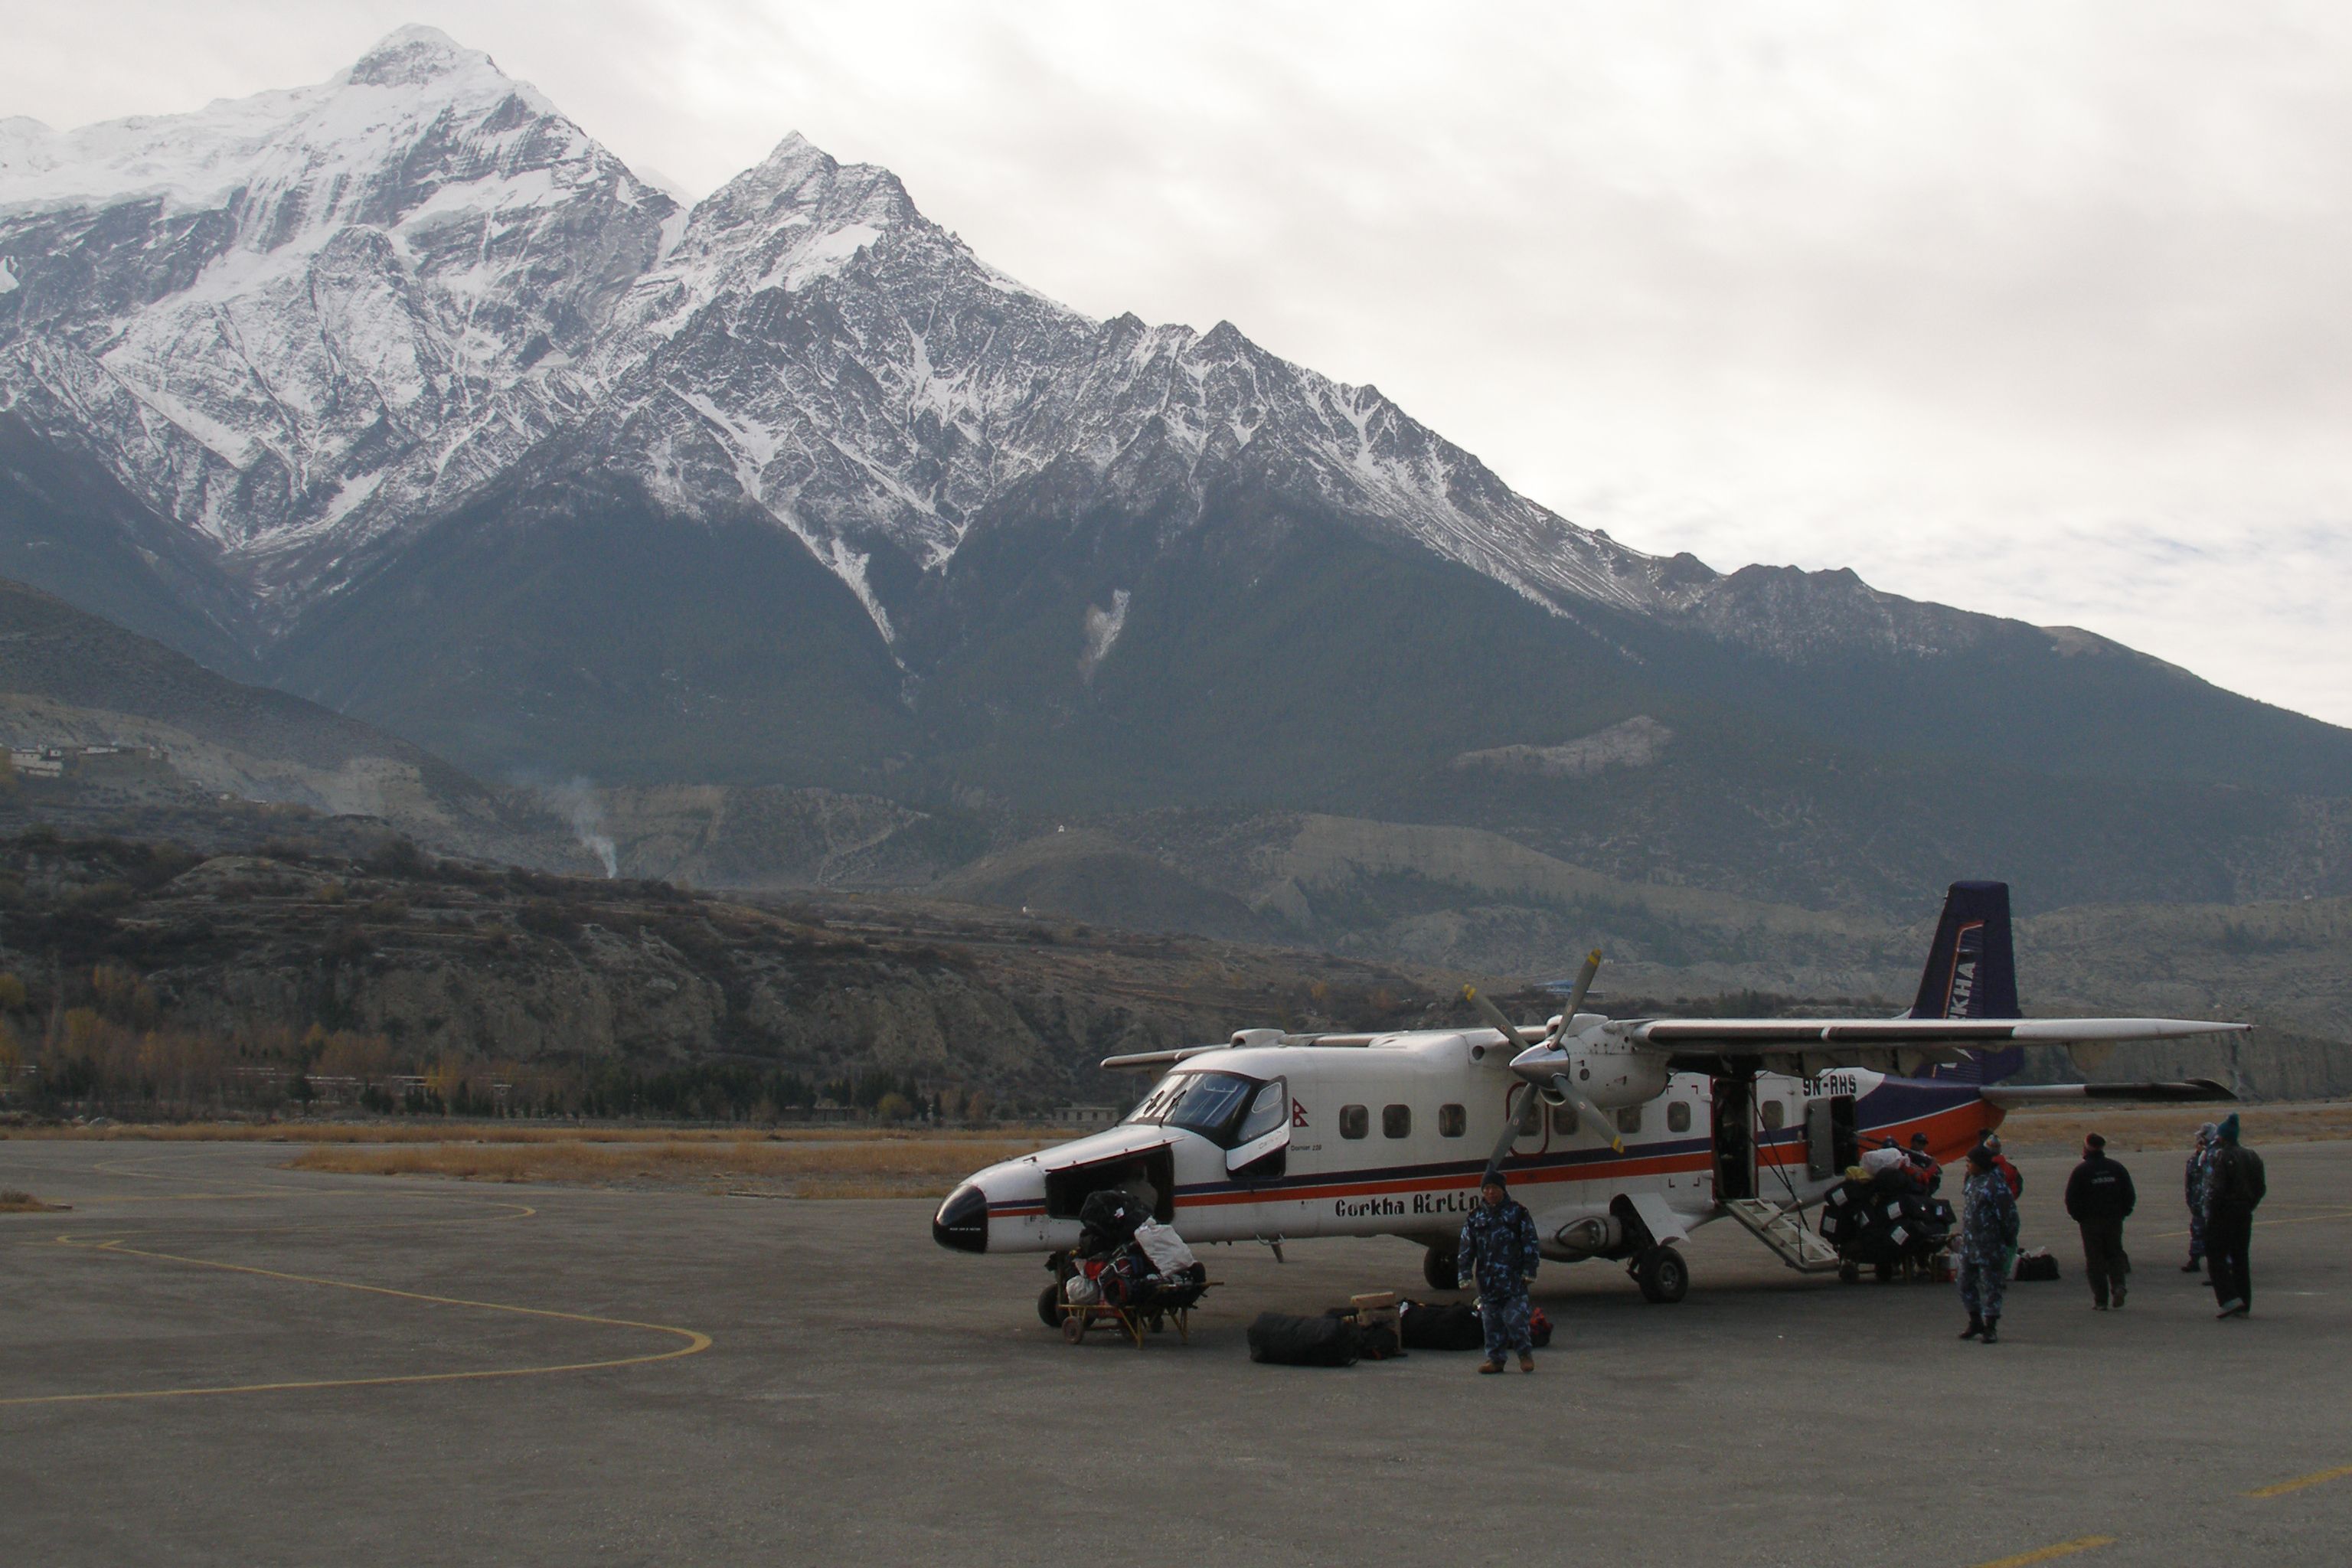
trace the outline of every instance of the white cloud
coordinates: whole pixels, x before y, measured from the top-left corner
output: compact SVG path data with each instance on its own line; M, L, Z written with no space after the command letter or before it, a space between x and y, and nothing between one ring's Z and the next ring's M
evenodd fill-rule
M19 16L0 68L0 109L68 124L325 77L401 21L432 21L534 82L623 156L707 190L797 128L838 155L893 167L926 209L1002 268L1092 313L1237 324L1280 353L1384 390L1537 498L1643 549L1856 568L1890 590L2106 632L2247 693L2352 723L2352 642L2337 626L2352 578L2352 300L2339 281L2352 204L2352 16L2324 6L1769 5L1190 5L1160 12L1079 4L723 4L709 0L376 5L116 2Z

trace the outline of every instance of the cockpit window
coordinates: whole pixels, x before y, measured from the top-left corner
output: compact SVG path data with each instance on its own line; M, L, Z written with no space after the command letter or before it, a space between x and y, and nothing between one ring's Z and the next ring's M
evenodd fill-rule
M1247 1143L1286 1125L1291 1111L1285 1080L1276 1079L1259 1086L1235 1137L1236 1145Z
M1277 1084L1269 1084L1234 1073L1200 1071L1173 1073L1160 1082L1136 1108L1128 1120L1132 1123L1177 1127L1198 1132L1225 1148L1234 1147L1249 1136L1245 1130L1264 1120L1270 1130L1276 1110L1286 1110L1286 1104Z

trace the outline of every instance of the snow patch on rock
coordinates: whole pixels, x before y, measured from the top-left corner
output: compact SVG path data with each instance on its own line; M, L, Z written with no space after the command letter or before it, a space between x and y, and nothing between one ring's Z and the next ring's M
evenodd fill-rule
M1079 665L1082 679L1090 683L1097 669L1108 655L1119 637L1131 602L1130 590L1118 589L1113 592L1111 606L1107 610L1089 605L1085 616L1086 643Z

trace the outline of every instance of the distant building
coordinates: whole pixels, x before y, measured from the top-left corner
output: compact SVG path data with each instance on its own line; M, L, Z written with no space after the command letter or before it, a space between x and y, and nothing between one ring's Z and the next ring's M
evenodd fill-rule
M1097 1105L1066 1105L1055 1109L1049 1113L1049 1120L1054 1125L1087 1129L1107 1127L1116 1124L1120 1119L1120 1111L1117 1107Z
M95 779L132 777L156 770L169 770L168 753L163 747L106 744L88 746L12 746L7 752L11 770L21 775L44 778L87 777Z

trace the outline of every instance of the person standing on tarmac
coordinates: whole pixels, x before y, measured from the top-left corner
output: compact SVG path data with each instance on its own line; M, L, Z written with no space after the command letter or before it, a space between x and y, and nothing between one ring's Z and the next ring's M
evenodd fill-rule
M2221 1319L2247 1316L2251 1308L2250 1245L2253 1211L2267 1193L2263 1160L2252 1151L2240 1147L2240 1118L2234 1112L2218 1126L2211 1159L2206 1174L2204 1234L2211 1280Z
M2017 1200L1994 1164L1994 1155L1982 1142L1968 1152L1969 1173L1964 1184L1958 1289L1969 1320L1959 1338L1990 1344L1998 1342L1998 1328L2005 1290L2005 1256L2015 1244L2018 1224Z
M1485 1333L1486 1357L1477 1369L1482 1373L1503 1373L1507 1352L1517 1350L1521 1373L1534 1372L1528 1292L1539 1265L1538 1240L1533 1219L1526 1208L1510 1198L1500 1169L1489 1168L1482 1180L1481 1203L1465 1220L1457 1246L1459 1288L1467 1289L1475 1282L1480 1293L1477 1303Z
M2021 1197L2023 1176L2002 1152L2002 1143L1998 1134L1988 1130L1979 1133L1979 1142L1992 1156L1994 1167L2000 1172L2010 1188L2013 1197Z
M1928 1141L1925 1132L1915 1132L1910 1140L1906 1158L1921 1188L1931 1195L1940 1187L1941 1167L1929 1152Z
M2184 1171L2184 1194L2189 1216L2189 1246L2188 1261L2182 1266L2181 1272L2198 1272L2202 1266L2206 1256L2204 1231L2204 1187L2217 1126L2210 1122L2200 1125Z
M2082 1236L2086 1272L2096 1311L2125 1306L2129 1260L2123 1245L2124 1223L2136 1205L2136 1193L2127 1169L2105 1154L2105 1140L2093 1132L2085 1137L2083 1159L2069 1177L2064 1198L2066 1213L2077 1222Z

